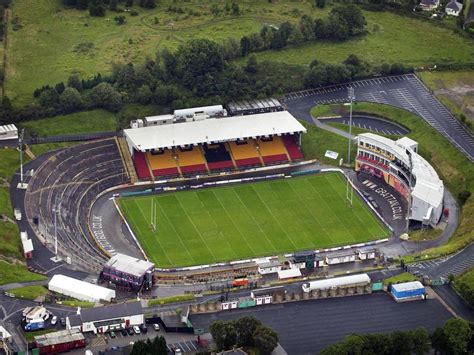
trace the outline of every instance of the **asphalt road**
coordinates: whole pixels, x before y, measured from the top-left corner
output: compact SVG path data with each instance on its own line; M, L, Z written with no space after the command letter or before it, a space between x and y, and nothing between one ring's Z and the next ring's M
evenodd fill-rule
M355 81L349 84L343 84L291 93L285 95L285 103L288 109L295 117L312 123L310 109L317 104L326 104L347 102L348 89L351 85L354 89L355 101L383 103L395 106L417 114L446 138L469 159L474 163L474 136L455 119L447 108L437 100L415 74L402 75Z
M455 276L458 276L468 269L474 267L474 243L457 253L442 259L428 261L411 264L409 266L411 271L417 271L434 279L441 278L439 277L448 278L449 273Z
M408 130L392 122L386 120L380 119L374 117L352 116L352 126L371 131L374 133L379 134L379 133L387 135L406 135L408 132ZM334 122L349 125L350 121L349 117L340 117L336 118L320 119L321 123L327 123Z
M474 310L454 291L450 285L441 285L443 286L433 287L434 290L443 300L447 304L452 308L457 315L471 322L474 322Z
M353 333L383 333L398 330L409 330L423 325L430 333L452 316L437 300L396 303L385 293L371 295L315 300L275 305L210 314L191 315L190 319L195 327L208 329L209 325L216 320L226 320L233 319L246 315L253 315L267 325L274 329L279 335L281 345L290 354L313 354Z

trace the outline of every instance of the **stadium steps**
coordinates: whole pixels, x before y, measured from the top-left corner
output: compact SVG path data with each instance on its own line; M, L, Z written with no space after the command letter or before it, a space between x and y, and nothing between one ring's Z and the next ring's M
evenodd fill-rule
M264 166L266 165L262 156L261 151L260 153L260 148L257 141L255 139L254 143L255 149L257 152L261 165Z
M233 164L234 169L237 169L237 165L233 155L232 149L230 149L230 147L226 141L225 144L224 142L225 146L225 147L229 153L230 156Z
M132 184L133 184L138 181L138 177L132 161L132 159L126 142L124 138L122 137L115 137L115 140L119 150L125 169L127 175L130 179Z
M203 158L205 166L206 166L207 173L210 174L211 172L210 167L209 169L208 163L206 159L204 150L202 146L200 145L199 144L199 149Z
M175 148L173 148L173 156L176 162L176 166L178 170L179 176L182 177L183 177L183 175L179 161L178 155L177 154L175 150Z
M152 168L149 160L146 154L145 153L145 157L147 165L148 170L150 175L150 179L153 184L155 182L155 180Z

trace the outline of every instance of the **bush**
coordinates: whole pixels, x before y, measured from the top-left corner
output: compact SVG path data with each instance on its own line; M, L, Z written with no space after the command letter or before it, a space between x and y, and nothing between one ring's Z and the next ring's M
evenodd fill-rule
M467 201L471 195L471 192L468 190L462 190L464 191L460 191L458 195L458 200L461 206L463 206Z

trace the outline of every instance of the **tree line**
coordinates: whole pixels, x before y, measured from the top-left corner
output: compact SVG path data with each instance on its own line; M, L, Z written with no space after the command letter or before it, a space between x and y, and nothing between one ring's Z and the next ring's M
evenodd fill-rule
M216 345L217 351L225 350L229 350L235 347L256 348L261 355L269 355L278 346L278 335L270 328L264 325L253 316L245 316L235 320L225 321L216 321L210 325L210 332Z
M332 345L320 352L321 355L334 355L332 354L345 355L373 354L382 355L408 355L412 354L421 355L430 353L430 349L434 349L435 354L466 354L474 352L474 324L468 322L463 319L454 318L447 321L444 326L436 329L430 336L424 327L420 327L410 331L397 331L387 334L353 334L346 337L340 342Z
M146 341L142 340L137 340L139 341L134 342L130 355L167 355L168 353L167 344L165 338L162 336L157 336L152 340L149 339L151 338L147 338Z
M150 9L156 7L156 0L62 0L63 5L69 7L73 7L79 10L89 10L89 14L92 16L100 17L104 17L107 9L114 11L118 11L118 4L124 4L125 7L129 8L136 4L141 7Z

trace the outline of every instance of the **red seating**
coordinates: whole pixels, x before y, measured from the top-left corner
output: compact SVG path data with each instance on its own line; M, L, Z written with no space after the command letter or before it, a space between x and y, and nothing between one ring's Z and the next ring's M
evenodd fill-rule
M303 155L299 147L294 140L295 139L291 136L284 136L283 139L287 150L292 160L298 160L303 159Z
M240 159L235 161L238 167L253 166L257 166L261 165L260 159L258 158L249 158L247 159Z
M157 169L153 170L153 174L155 177L174 176L178 176L179 174L178 169L173 167L171 168Z
M184 174L204 173L207 173L207 170L205 164L199 164L195 165L191 165L183 166L181 168L181 172Z
M133 156L133 160L137 175L139 179L148 179L150 178L150 174L144 153L135 150Z
M214 162L208 163L209 168L212 170L216 170L231 169L233 168L233 165L232 161L228 160L229 161L224 161Z
M281 154L279 155L263 156L263 161L267 164L277 163L286 162L288 161L287 157L285 154Z

